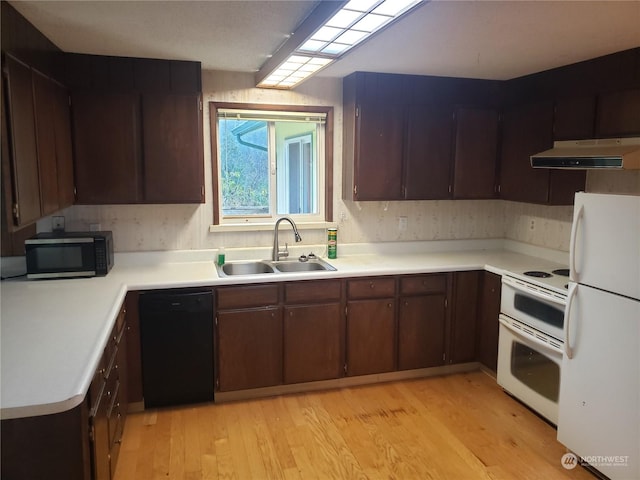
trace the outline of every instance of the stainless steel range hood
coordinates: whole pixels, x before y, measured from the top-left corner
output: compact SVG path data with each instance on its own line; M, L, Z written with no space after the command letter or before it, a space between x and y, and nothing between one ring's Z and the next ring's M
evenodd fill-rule
M532 168L564 169L615 169L636 170L640 169L640 137L622 138L567 141L556 141L553 148L531 156L530 160Z

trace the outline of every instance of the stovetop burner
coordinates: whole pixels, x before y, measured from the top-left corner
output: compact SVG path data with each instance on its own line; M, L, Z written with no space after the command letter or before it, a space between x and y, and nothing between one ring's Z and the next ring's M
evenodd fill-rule
M550 273L541 271L528 271L524 272L524 275L539 278L547 278L552 276Z
M569 275L569 269L565 268L561 269L557 269L552 271L552 273L557 275L562 276L568 277Z

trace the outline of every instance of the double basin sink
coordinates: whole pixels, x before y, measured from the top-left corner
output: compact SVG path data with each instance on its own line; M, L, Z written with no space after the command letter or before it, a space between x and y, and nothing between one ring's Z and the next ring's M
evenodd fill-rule
M269 260L232 262L221 265L216 264L218 274L223 277L227 276L244 275L271 274L305 272L326 271L336 271L336 268L324 261L316 257L305 261L296 260L283 260L275 261Z

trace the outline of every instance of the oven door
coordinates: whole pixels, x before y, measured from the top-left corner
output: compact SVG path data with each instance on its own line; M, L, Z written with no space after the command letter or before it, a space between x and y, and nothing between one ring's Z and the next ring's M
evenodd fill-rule
M499 316L500 325L497 374L497 383L508 392L551 422L557 425L558 413L558 402L560 383L560 375L562 360L562 343L504 315Z
M533 327L538 330L558 339L564 339L564 312L566 304L566 297L551 291L519 280L508 276L502 276L501 312L506 315Z

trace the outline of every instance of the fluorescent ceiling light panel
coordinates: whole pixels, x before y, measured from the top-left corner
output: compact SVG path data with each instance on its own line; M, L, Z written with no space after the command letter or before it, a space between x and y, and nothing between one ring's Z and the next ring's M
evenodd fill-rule
M327 20L321 20L309 29L308 23L319 9L329 9L328 2L321 2L321 6L317 8L292 36L274 56L279 56L267 62L258 73L258 87L273 88L291 88L329 64L369 37L383 27L426 0L350 0L337 11L325 12ZM285 59L282 54L286 47L289 54ZM273 69L270 74L263 75L267 68ZM276 67L277 60L283 61ZM297 35L298 31L304 31L304 33Z

